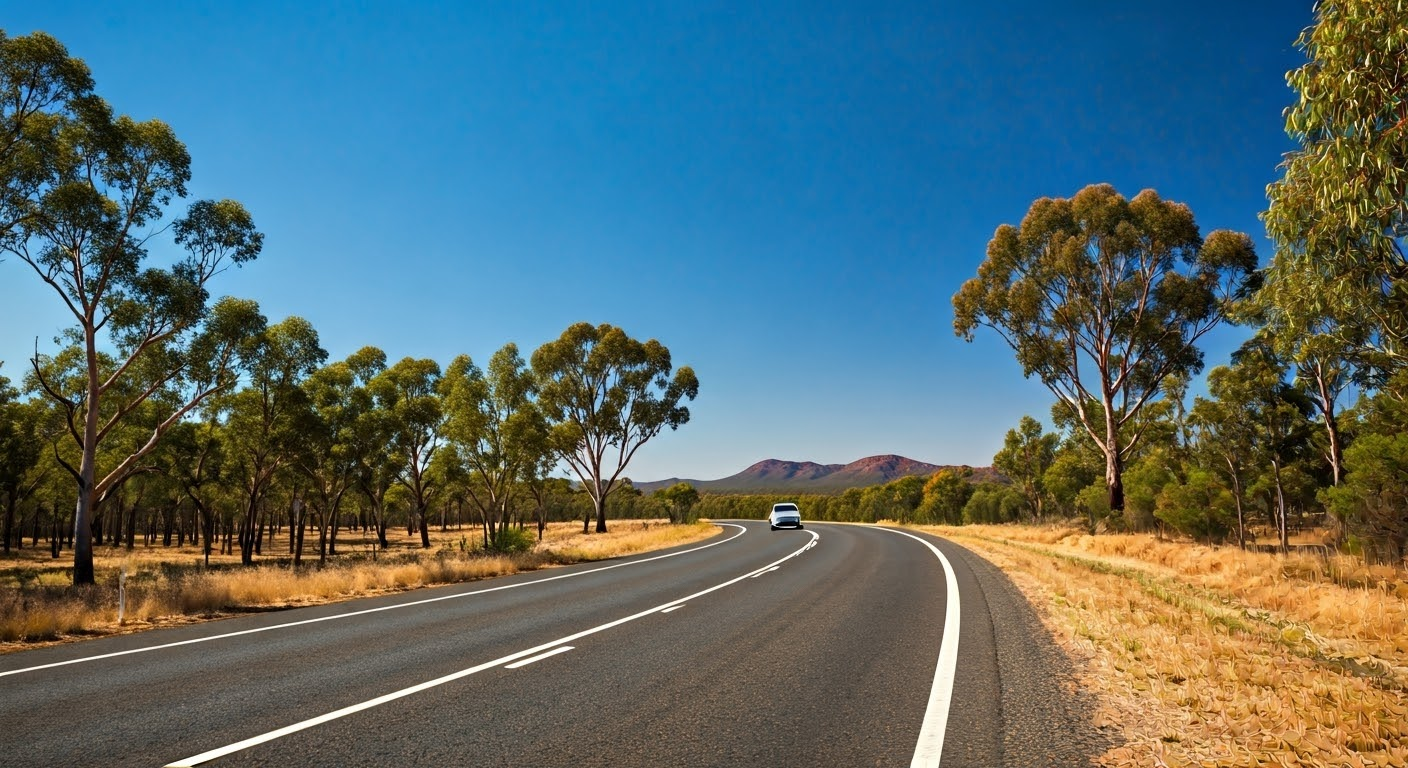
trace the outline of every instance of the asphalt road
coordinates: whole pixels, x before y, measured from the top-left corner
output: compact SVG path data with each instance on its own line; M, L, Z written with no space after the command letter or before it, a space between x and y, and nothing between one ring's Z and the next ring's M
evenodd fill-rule
M765 523L736 520L709 541L642 556L319 607L263 614L0 656L0 766L116 765L809 766L931 765L989 767L1083 765L1106 747L1066 663L1005 575L948 540L862 526L809 524L806 530L770 532Z

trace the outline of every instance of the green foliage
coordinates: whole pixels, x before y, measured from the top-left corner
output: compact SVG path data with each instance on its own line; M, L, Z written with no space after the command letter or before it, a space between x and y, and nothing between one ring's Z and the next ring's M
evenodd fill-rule
M1046 494L1044 477L1054 460L1060 436L1054 433L1043 434L1042 423L1025 414L1020 420L1018 428L1007 432L1003 447L993 458L993 467L1008 478L1025 499L1027 519L1043 518Z
M984 483L977 486L962 511L962 522L966 524L992 524L1010 522L1020 519L1026 501L1020 493L1009 486L995 483Z
M1123 508L1122 466L1142 435L1131 422L1147 404L1158 398L1166 378L1200 371L1203 358L1196 341L1227 318L1235 300L1257 285L1257 259L1248 235L1220 230L1203 239L1188 207L1163 200L1150 189L1128 201L1108 185L1091 185L1069 199L1044 198L1033 203L1019 227L1004 224L997 229L976 277L967 281L953 298L955 334L970 340L979 324L995 330L1014 351L1026 377L1036 376L1066 405L1105 456L1111 508Z
M1149 531L1155 526L1157 502L1166 486L1177 483L1177 478L1170 468L1170 457L1161 450L1146 456L1131 467L1126 474L1126 505L1123 511L1123 525L1125 529L1135 531Z
M156 450L164 434L209 396L233 386L239 339L226 331L257 331L220 314L223 302L211 305L207 283L230 265L252 261L262 249L262 238L245 208L235 201L197 201L169 225L176 244L185 253L168 267L148 265L147 240L158 230L173 201L186 196L191 158L170 127L158 120L141 122L117 114L91 91L92 81L84 64L46 34L10 38L0 33L0 248L20 258L71 314L74 323L63 336L82 351L83 386L78 397L38 372L38 386L62 408L80 450L76 462L64 462L77 487L74 583L93 582L91 524L103 499L143 468L144 457ZM240 305L223 306L245 321L252 317ZM104 473L98 471L99 456L106 452ZM118 443L126 445L125 456L115 453Z
M653 495L665 505L672 523L687 524L695 522L697 518L695 508L700 499L700 494L690 483L681 482L664 489L657 490Z
M1156 501L1155 515L1175 530L1199 540L1212 543L1224 541L1236 520L1233 497L1215 475L1201 468L1190 471L1185 482L1170 481L1161 490Z
M1401 372L1380 392L1362 402L1356 414L1360 421L1358 437L1345 451L1346 477L1341 486L1326 489L1321 493L1327 504L1345 523L1349 536L1357 543L1365 557L1371 561L1402 564L1408 554L1408 401L1403 396L1408 390L1408 372Z
M1092 531L1099 531L1103 525L1108 525L1113 513L1109 505L1109 498L1104 482L1097 481L1078 491L1075 497L1075 506L1078 513L1085 516Z
M933 474L923 485L923 500L916 512L916 521L922 523L957 525L963 523L963 510L974 492L974 485L970 482L971 470L964 474L946 469Z
M699 384L693 370L685 365L674 371L669 349L654 339L641 343L613 325L578 323L568 327L558 339L541 345L533 354L530 362L539 387L538 403L553 425L549 438L550 446L572 469L596 504L597 532L606 532L605 501L636 451L666 427L673 430L688 422L691 412L681 401L696 398Z
M491 533L506 522L518 482L529 475L537 476L537 469L549 451L547 423L533 399L536 383L514 344L509 343L491 357L487 373L476 366L468 355L457 356L450 364L440 385L446 417L444 432L469 474L473 486L481 491L468 495L487 521Z
M1403 246L1408 227L1408 97L1403 74L1408 63L1408 4L1391 0L1341 0L1316 4L1316 22L1295 41L1309 61L1286 76L1298 99L1285 112L1285 131L1300 145L1282 164L1283 177L1267 187L1270 206L1262 217L1277 248L1262 301L1278 315L1277 320L1295 339L1319 332L1337 336L1339 344L1365 351L1373 364L1393 369L1402 367L1408 322L1408 269Z
M529 551L535 546L535 538L534 533L526 529L508 525L504 525L499 528L491 539L488 548L492 551L500 553L520 553Z

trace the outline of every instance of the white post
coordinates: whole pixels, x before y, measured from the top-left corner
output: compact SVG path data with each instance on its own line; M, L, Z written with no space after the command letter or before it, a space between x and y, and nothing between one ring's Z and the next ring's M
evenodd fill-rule
M122 626L125 622L124 618L125 608L125 584L127 577L127 569L125 564L120 574L119 581L119 595L118 618L118 624Z

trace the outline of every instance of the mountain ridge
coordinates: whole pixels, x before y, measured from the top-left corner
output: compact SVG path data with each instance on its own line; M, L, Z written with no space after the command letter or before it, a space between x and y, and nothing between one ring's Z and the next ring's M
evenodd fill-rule
M996 476L991 467L973 467L969 465L935 465L892 454L884 454L862 458L847 464L821 464L816 462L764 459L733 475L715 480L700 480L676 478L644 482L632 482L635 488L648 493L682 482L688 483L701 492L726 493L764 493L768 492L835 493L849 489L883 484L907 476L928 476L945 469L971 470L974 482Z

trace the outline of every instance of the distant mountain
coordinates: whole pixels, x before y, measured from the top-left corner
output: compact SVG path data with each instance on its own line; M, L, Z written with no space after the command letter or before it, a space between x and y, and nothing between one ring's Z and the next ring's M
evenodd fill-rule
M974 482L995 477L995 472L989 467L933 465L896 455L871 456L848 464L824 464L769 459L759 462L736 474L717 480L684 480L677 478L632 484L646 494L682 482L688 482L701 492L726 493L806 493L823 494L838 493L849 488L883 484L905 476L928 476L944 469L972 469Z

